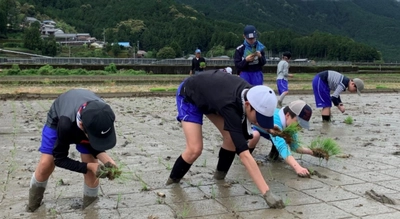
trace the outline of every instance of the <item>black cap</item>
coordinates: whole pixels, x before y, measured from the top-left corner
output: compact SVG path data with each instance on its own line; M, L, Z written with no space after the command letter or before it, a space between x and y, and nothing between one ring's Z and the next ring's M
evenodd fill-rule
M89 141L93 149L100 151L104 151L113 148L116 144L116 135L114 125L115 117L114 113L109 105L101 101L89 101L86 106L81 112L81 119L86 132L88 136Z

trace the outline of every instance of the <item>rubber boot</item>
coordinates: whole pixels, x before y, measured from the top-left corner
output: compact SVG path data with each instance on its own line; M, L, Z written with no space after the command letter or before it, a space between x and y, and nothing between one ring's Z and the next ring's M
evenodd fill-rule
M26 209L29 212L33 212L35 211L41 206L44 195L45 189L45 187L39 187L33 184L29 190L29 201L28 205Z

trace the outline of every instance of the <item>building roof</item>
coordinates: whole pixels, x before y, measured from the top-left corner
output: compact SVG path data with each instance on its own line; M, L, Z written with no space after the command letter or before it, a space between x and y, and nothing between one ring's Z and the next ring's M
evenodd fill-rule
M71 34L59 33L55 33L55 38L75 38L76 36L76 34Z
M25 20L29 22L33 22L38 21L36 18L32 17L26 17Z
M131 47L129 43L130 42L118 42L119 45L125 47Z

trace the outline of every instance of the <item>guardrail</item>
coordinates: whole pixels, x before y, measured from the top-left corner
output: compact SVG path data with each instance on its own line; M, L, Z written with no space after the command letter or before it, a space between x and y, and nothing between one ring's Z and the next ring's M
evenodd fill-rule
M5 64L40 64L47 65L45 64L70 65L68 64L77 65L108 65L112 63L119 65L149 65L172 66L190 66L192 61L191 59L166 59L158 60L160 59L142 58L103 58L67 57L45 58L33 57L31 58L0 58L0 63ZM299 62L291 61L290 64L292 66L348 66L353 64L350 62L328 61L315 62L311 61ZM207 66L234 66L234 62L233 59L219 59L207 58L206 60ZM279 61L267 60L266 65L277 65Z

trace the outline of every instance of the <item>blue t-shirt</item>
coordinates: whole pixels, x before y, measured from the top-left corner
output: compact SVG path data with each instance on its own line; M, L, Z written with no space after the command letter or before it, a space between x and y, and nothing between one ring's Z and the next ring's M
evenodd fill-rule
M291 155L291 150L295 151L299 148L298 142L298 138L297 134L292 135L293 141L289 148L284 138L278 136L274 136L270 134L267 134L264 130L260 130L258 127L254 126L255 129L261 133L259 134L263 137L271 140L277 149L281 157L284 159ZM274 125L278 126L282 131L286 126L286 123L285 116L283 112L283 109L276 109L274 113ZM264 135L269 135L268 137Z

